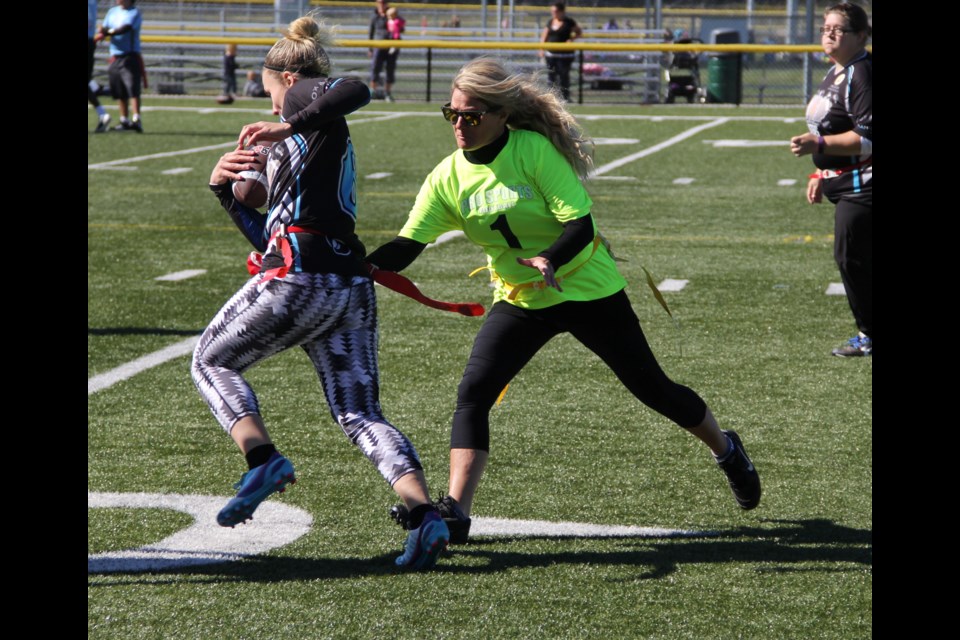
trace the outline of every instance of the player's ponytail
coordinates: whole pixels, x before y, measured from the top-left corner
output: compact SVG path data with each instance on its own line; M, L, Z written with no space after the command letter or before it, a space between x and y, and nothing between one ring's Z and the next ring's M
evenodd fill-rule
M291 22L283 38L275 43L266 56L263 67L278 74L286 71L306 77L329 76L331 71L331 64L325 49L334 43L333 29L311 15L306 15Z

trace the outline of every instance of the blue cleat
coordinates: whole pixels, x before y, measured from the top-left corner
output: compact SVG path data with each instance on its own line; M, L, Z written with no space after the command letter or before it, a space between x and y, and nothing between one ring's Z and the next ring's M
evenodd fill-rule
M246 472L234 486L240 492L217 514L217 521L220 526L231 527L251 519L258 505L273 493L285 491L286 485L296 482L293 464L278 452L274 452L266 463Z
M855 357L872 356L872 339L862 333L860 333L852 338L843 346L833 350L832 354L839 357Z
M436 512L430 512L425 515L420 527L411 530L406 539L404 553L394 561L397 566L414 570L432 568L441 552L446 549L450 534L447 526L440 514Z

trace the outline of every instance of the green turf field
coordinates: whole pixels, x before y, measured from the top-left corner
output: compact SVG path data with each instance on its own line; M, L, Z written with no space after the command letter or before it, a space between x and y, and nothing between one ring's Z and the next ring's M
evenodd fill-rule
M597 166L608 168L588 185L599 225L613 246L652 348L671 377L699 391L724 427L738 430L762 478L765 493L758 509L742 513L703 445L629 395L600 361L568 336L555 339L514 381L492 417L492 452L472 515L476 517L660 528L694 533L679 537L490 534L455 548L428 574L399 574L391 566L405 536L386 515L395 495L330 418L312 367L300 351L288 351L248 372L274 440L296 466L299 483L264 504L295 508L313 520L302 536L264 553L216 564L116 571L92 564L88 576L88 638L692 638L863 638L872 637L872 359L835 359L829 352L856 332L845 298L824 293L840 277L832 258L832 206L807 206L803 193L811 162L791 156L784 141L805 129L802 107L784 109L653 107L577 107L589 134L598 139ZM189 378L189 343L246 278L247 244L207 188L210 170L245 123L270 118L266 99L213 110L211 102L146 97L145 132L88 136L88 342L88 416L88 502L105 493L211 497L225 503L245 467L242 457L214 420ZM382 400L387 415L418 447L434 494L446 488L449 425L459 376L481 320L433 310L380 288ZM359 234L370 250L396 235L427 172L455 146L437 106L374 103L349 118L359 169ZM198 523L179 509L147 505L88 509L88 554L148 548ZM435 299L491 302L486 278L467 275L484 261L479 249L460 238L429 249L405 272ZM689 280L683 291L663 293L677 323L665 314L645 284L644 266L657 280ZM120 380L116 368L182 343L183 354ZM204 273L178 281L155 278L193 268ZM714 144L718 141L782 141L779 145ZM223 541L248 532L214 527ZM270 519L259 511L250 532Z

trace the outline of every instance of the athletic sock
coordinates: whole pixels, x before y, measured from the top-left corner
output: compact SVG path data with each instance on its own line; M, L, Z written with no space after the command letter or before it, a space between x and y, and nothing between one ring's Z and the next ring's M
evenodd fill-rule
M107 115L107 113L106 109L102 105L98 105L96 108L96 113L97 111L98 116L102 118L103 116Z
M248 466L251 470L266 463L276 450L275 446L272 443L256 446L248 452L245 455Z
M722 456L718 456L714 455L715 460L719 463L725 462L732 454L735 448L732 439L728 436L725 435L728 443L728 447L726 451Z

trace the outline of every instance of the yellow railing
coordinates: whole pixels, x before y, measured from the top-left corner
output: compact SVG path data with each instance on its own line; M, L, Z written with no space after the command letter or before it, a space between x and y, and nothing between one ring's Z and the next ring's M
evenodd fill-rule
M705 44L674 44L658 43L646 44L575 42L571 43L550 43L549 49L553 51L651 52L708 52L773 53L822 53L822 46L816 45ZM538 50L546 48L541 42L477 41L418 40L410 38L406 40L386 40L346 39L337 41L337 46L348 48L397 48L420 49L426 48L441 49ZM278 37L180 36L142 35L140 41L152 43L187 44L226 44L272 46Z

